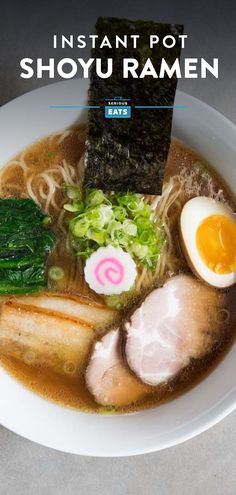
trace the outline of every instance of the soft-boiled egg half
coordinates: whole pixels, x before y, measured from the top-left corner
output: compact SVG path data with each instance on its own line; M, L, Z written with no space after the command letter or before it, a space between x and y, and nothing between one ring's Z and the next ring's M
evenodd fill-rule
M187 202L183 208L180 219L180 231L183 250L192 269L198 276L209 284L218 288L226 288L236 283L236 215L232 213L227 206L214 199L205 197L195 197Z

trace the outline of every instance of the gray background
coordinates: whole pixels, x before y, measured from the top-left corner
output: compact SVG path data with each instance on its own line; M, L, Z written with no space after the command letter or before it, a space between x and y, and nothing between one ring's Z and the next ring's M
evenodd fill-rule
M94 22L99 15L159 20L163 22L177 22L185 24L185 33L190 36L183 55L187 57L203 57L210 60L214 57L219 57L220 80L210 77L206 80L194 79L179 81L179 88L205 101L220 111L236 124L236 90L235 35L236 6L235 1L153 0L131 1L127 0L85 1L74 0L8 1L0 0L0 105L17 96L52 81L31 79L27 80L20 79L19 60L24 57L43 57L56 56L51 47L52 34L78 34L93 33ZM120 459L102 459L79 457L55 452L27 441L0 427L0 495L56 494L105 495L142 495L147 494L170 495L197 495L205 493L209 495L234 495L236 491L236 412L214 428L202 435L182 445L159 453L136 457ZM83 56L75 50L57 52L58 59L64 56Z

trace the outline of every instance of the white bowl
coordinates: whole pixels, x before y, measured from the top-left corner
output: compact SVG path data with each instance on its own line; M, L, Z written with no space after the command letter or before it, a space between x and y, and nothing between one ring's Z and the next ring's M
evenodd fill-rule
M2 369L0 369L0 423L11 430L38 443L66 452L94 456L125 456L156 451L178 444L204 431L222 419L236 408L236 375L235 371L236 353L236 343L219 365L199 384L176 399L159 407L130 415L98 416L64 408L49 402L32 393L14 380ZM7 160L23 148L34 141L53 132L69 126L81 118L84 111L77 109L49 109L48 105L86 105L87 91L87 81L73 80L48 86L27 94L0 108L1 145L0 150L0 165L4 164ZM189 105L189 108L174 110L173 134L195 149L213 164L215 168L236 193L236 127L220 114L207 105L188 95L178 92L175 105Z

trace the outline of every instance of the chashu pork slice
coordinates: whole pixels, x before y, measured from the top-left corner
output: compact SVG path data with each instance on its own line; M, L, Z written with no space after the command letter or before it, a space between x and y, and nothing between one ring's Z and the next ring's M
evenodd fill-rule
M143 382L154 386L167 381L179 373L181 369L187 366L192 358L201 358L208 354L216 344L223 339L226 328L224 321L229 313L228 300L226 294L206 285L189 274L181 274L170 279L160 288L153 290L133 312L128 320L124 324L123 328L125 332L125 355L129 367Z
M120 333L119 329L109 331L100 341L96 342L86 373L86 383L89 390L94 397L96 402L101 405L124 406L137 401L145 397L150 391L150 387L143 384L131 373L123 361L121 350Z
M6 355L17 358L28 364L35 365L42 364L58 372L74 374L79 373L86 363L92 344L96 337L95 329L92 325L82 320L51 309L29 304L24 304L15 299L11 299L2 303L0 311L0 352Z
M92 325L97 329L107 327L116 320L118 312L92 300L87 297L67 293L55 292L44 292L39 294L33 295L14 296L12 299L15 303L30 305L59 313L63 316L67 316L71 318L78 318L84 322Z

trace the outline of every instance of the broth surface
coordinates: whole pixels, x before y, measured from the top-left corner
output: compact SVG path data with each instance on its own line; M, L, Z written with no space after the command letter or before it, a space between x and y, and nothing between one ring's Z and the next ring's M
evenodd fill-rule
M6 165L1 175L1 184L0 193L1 197L27 197L29 191L26 187L31 187L31 192L39 201L43 209L52 216L53 226L59 239L57 247L48 260L48 267L58 265L63 268L65 275L63 279L57 282L50 282L49 289L88 295L98 302L103 300L93 293L84 281L80 264L73 253L68 247L67 220L66 214L63 210L63 205L66 201L60 187L69 179L77 183L80 175L80 162L84 151L85 133L85 126L83 126L50 136L30 146ZM178 243L178 228L179 212L186 201L192 197L200 195L211 196L226 203L235 210L234 200L222 181L208 164L194 152L176 140L172 139L166 171L165 182L168 183L173 178L181 184L181 193L171 207L170 214L174 264L172 270L163 271L163 278L156 283L160 285L169 275L189 270ZM103 412L104 408L97 405L86 388L83 373L75 377L55 373L45 366L30 366L20 360L1 354L0 360L3 367L15 378L35 392L48 399L63 405L92 412ZM175 396L191 387L216 365L228 348L234 337L236 309L233 303L235 296L235 288L228 290L228 296L232 310L228 323L224 325L221 338L213 351L202 360L192 361L188 367L178 376L166 384L155 387L150 395L138 403L118 409L123 412L130 412L145 408L154 406ZM54 199L57 208L50 210L51 206L47 203L47 199L51 194ZM45 179L44 174L46 170L51 171L52 183Z

